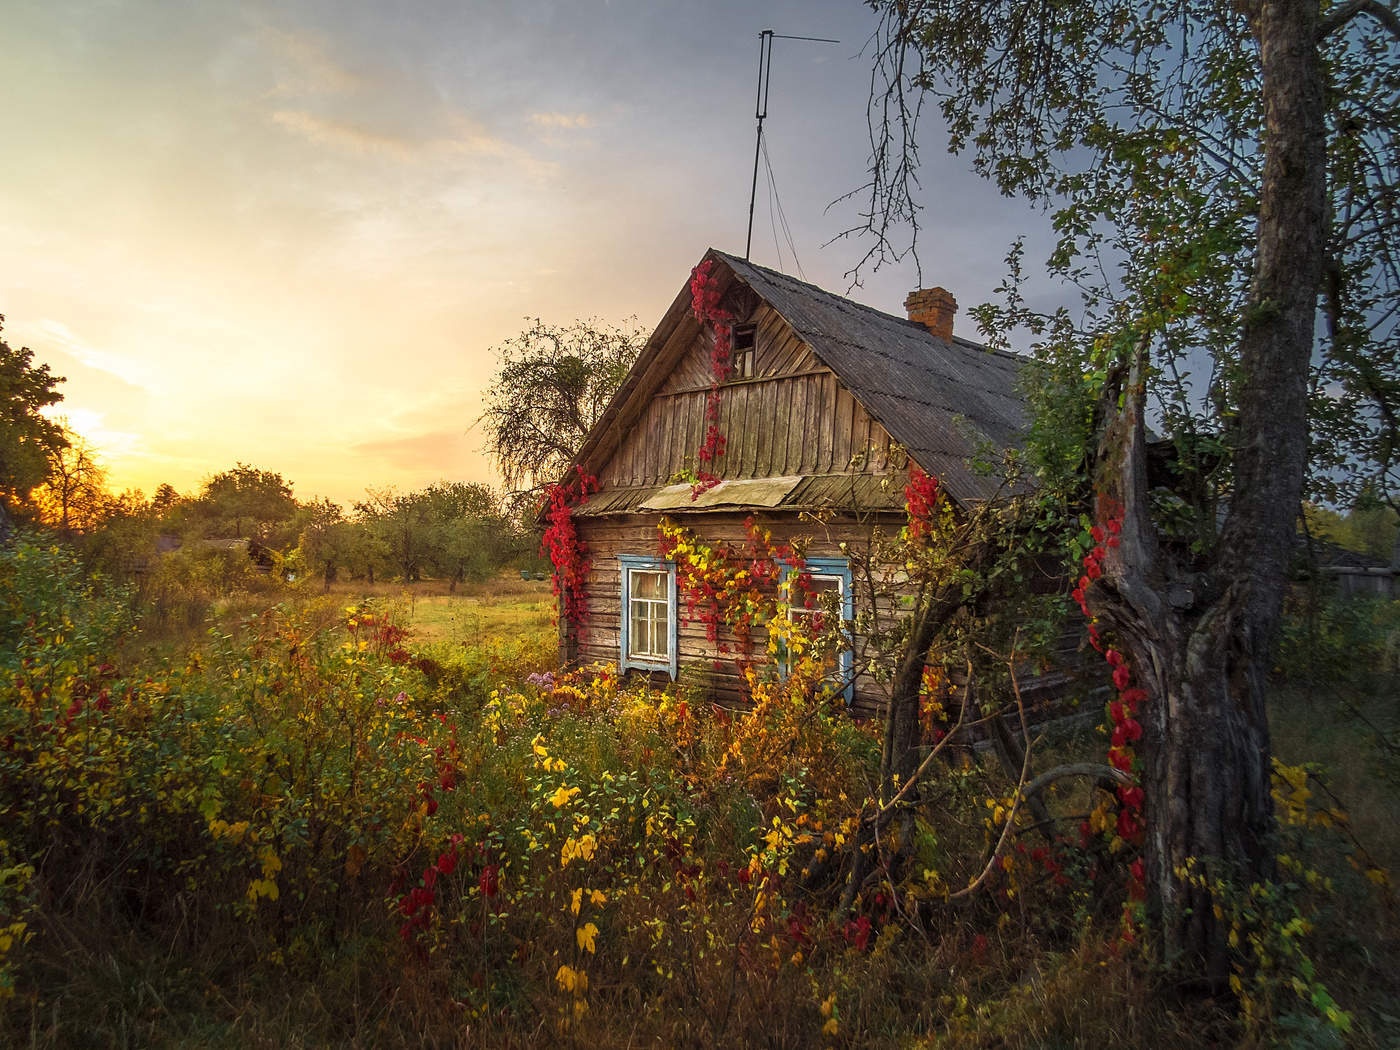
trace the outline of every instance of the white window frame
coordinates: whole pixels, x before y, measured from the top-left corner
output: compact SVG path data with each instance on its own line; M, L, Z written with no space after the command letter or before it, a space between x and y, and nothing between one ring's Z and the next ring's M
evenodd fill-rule
M808 617L816 611L794 603L794 592L797 588L797 577L804 574L814 578L833 579L839 582L841 599L840 608L844 630L850 642L849 625L854 618L851 571L847 560L838 558L806 558L800 568L790 568L784 581L789 621L795 617ZM840 652L839 673L842 686L840 694L849 707L854 701L854 658L853 647L849 645ZM787 662L783 657L780 669L785 677L787 673Z
M651 556L619 555L620 589L620 633L619 666L622 672L632 669L648 671L666 671L673 681L678 673L677 587L674 563L659 557ZM664 573L667 581L665 605L667 619L666 630L668 654L633 653L631 648L632 592L633 573ZM660 606L660 600L637 598L654 606Z

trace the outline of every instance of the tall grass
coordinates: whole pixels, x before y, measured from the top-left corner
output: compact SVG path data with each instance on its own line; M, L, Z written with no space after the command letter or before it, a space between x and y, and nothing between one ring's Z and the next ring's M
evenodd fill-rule
M464 622L422 597L274 594L259 606L250 591L176 646L132 649L125 597L84 574L61 552L23 546L0 557L0 671L15 685L0 715L0 996L0 1043L37 1046L691 1046L1030 1047L1339 1045L1344 1035L1288 983L1299 971L1276 967L1237 994L1205 999L1172 987L1120 927L1125 863L1102 836L1046 841L1028 824L985 893L957 904L947 899L985 860L999 802L1013 787L992 755L966 751L928 787L899 870L879 871L847 912L836 909L859 809L878 770L878 732L811 698L800 679L754 682L756 704L738 711L716 708L690 683L657 691L598 667L564 678L548 672L552 630L538 622L523 641L496 632L531 618L532 589L506 601L486 592L453 600L492 622L481 640L450 637ZM1245 940L1307 965L1351 1018L1351 1044L1382 1047L1394 1033L1397 934L1392 898L1367 875L1395 855L1395 784L1382 749L1367 751L1365 727L1320 711L1312 691L1284 690L1275 707L1278 751L1290 763L1310 762L1308 799L1288 795L1280 842L1295 886L1269 890L1277 916L1307 916L1312 932L1270 915L1247 917L1251 888L1231 890ZM1043 746L1038 763L1102 753L1103 737L1090 728ZM1072 830L1094 798L1069 790L1049 802ZM414 603L444 613L436 640L414 641ZM1362 708L1373 722L1395 708L1371 692ZM1322 784L1344 799L1350 820L1340 822Z

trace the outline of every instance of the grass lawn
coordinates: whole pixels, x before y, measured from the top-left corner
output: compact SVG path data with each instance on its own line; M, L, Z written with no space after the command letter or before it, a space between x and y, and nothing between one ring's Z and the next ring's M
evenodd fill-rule
M409 611L414 640L425 643L452 642L480 646L493 636L552 635L554 631L554 600L546 584L535 584L535 593L473 596L467 595L437 595L412 598Z
M409 584L383 581L369 586L362 581L349 581L332 585L330 592L348 602L366 598L391 602L401 609L415 643L439 648L462 646L477 648L507 642L541 645L551 642L556 632L554 619L555 601L548 581L520 580L518 573L504 573L486 582L464 584L452 590L447 581L430 580Z

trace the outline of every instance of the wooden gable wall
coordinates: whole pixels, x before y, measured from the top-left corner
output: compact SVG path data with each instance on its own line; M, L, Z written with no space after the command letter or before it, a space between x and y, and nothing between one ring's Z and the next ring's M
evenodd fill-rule
M816 474L881 472L893 466L890 435L865 410L772 307L759 302L743 323L756 324L755 377L721 385L718 423L727 451L710 469L720 477L731 479ZM689 345L681 349L677 363L597 475L603 487L663 485L697 466L696 453L704 442L707 425L705 412L712 376L710 362L711 332L696 336L692 326Z

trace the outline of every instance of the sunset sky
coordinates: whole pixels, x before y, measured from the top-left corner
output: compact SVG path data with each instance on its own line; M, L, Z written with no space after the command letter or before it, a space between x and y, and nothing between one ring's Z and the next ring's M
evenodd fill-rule
M858 221L858 203L832 204L865 180L872 12L856 0L753 3L628 0L216 3L18 1L6 5L0 112L0 304L8 343L28 346L66 380L62 413L101 450L115 487L196 489L203 477L241 461L282 473L301 496L353 501L370 485L413 489L438 479L496 481L476 420L498 344L536 317L561 324L588 317L654 326L707 246L742 254L754 147L753 107L759 30L840 39L839 45L776 41L766 137L777 188L806 280L842 292L866 242L824 243ZM931 117L924 138L924 283L947 285L965 307L992 297L1008 242L1021 233L1043 242L1044 219L970 176L966 159L944 157L942 135ZM918 282L911 262L868 276L852 297L895 313ZM797 273L787 243L775 240L769 195L760 183L753 261Z

